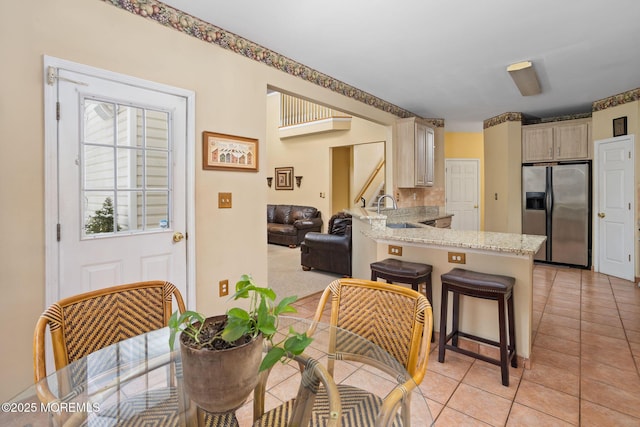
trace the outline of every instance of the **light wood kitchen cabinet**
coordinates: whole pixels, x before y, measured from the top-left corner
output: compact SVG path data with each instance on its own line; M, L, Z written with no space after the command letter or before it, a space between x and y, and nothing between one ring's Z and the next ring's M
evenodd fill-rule
M396 185L400 188L426 187L434 185L434 162L435 136L434 129L417 118L409 118L396 121L394 132L395 161L394 166Z
M559 122L522 126L522 163L569 160L582 160L590 158L590 120L579 119L563 122Z

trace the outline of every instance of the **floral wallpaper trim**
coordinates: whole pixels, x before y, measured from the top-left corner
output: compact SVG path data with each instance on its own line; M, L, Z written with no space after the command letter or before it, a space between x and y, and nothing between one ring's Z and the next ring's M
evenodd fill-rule
M485 120L483 123L483 128L486 129L506 122L513 121L519 121L521 122L523 118L522 113L516 112L507 112L489 119Z
M640 88L635 88L637 89L630 90L623 93L611 96L594 102L592 108L593 112L604 110L613 107L640 100Z
M412 113L386 101L297 62L253 42L165 4L157 0L100 0L137 15L154 21L211 44L218 46L277 69L293 76L298 77L310 82L399 117L403 118L417 116ZM434 126L444 126L444 119L434 119Z

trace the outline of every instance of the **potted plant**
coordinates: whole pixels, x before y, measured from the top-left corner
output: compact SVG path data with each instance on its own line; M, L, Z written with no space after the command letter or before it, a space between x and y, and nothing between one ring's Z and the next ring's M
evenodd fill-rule
M179 316L177 311L173 313L169 321L170 335L169 343L172 350L176 336L180 331L180 347L181 351L184 387L192 400L203 409L212 413L223 413L232 411L240 407L257 384L259 372L270 368L279 361L286 360L289 356L301 354L312 341L305 333L297 333L291 328L286 336L279 343L274 343L274 337L277 331L279 315L297 312L291 304L297 300L296 296L286 297L276 304L276 294L272 289L257 286L250 275L242 275L236 286L236 293L231 297L235 300L249 299L249 310L238 307L230 308L226 314L207 318L195 311L186 311ZM263 346L265 340L270 344L268 353L262 358Z

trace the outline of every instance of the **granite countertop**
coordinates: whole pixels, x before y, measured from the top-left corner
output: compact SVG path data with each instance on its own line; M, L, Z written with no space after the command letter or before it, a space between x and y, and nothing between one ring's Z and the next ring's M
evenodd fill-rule
M379 216L376 211L370 211L362 208L349 210L353 217L370 223L372 227L363 229L364 235L374 240L396 241L429 245L486 250L524 255L534 255L546 240L546 236L478 231L467 231L438 228L420 224L421 221L443 218L451 216L438 207L420 207L436 209L405 208L397 210L396 214L391 213L395 210L382 210ZM413 224L417 228L389 228L385 226L387 222L391 223L408 222Z
M363 220L384 220L389 223L395 223L406 222L419 224L424 221L435 220L454 216L452 214L445 212L444 207L434 206L421 206L419 207L392 209L394 208L382 208L378 215L376 208L353 208L347 211L353 216Z

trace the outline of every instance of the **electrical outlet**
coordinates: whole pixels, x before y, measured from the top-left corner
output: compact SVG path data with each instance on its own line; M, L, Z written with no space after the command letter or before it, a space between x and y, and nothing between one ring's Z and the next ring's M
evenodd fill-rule
M402 247L400 246L389 245L388 248L388 254L392 255L401 256L402 256Z
M449 252L448 253L448 262L451 263L465 264L466 262L466 257L465 253Z
M219 296L225 296L229 294L229 284L228 280L221 280L219 283Z

